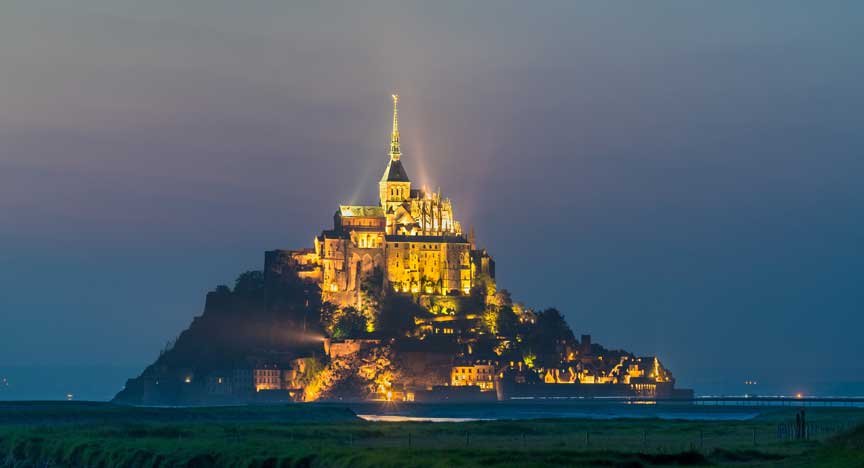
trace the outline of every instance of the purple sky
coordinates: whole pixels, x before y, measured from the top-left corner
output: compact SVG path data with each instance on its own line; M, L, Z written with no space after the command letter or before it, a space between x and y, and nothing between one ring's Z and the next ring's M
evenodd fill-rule
M333 3L298 7L283 1L6 0L0 22L0 367L114 364L143 367L202 310L205 291L263 263L264 249L311 246L312 237L330 224L338 202L375 202L376 183L386 163L392 91L399 91L404 160L412 181L438 187L453 199L457 216L496 257L500 284L529 306L561 308L576 333L592 333L598 342L644 354L659 354L684 384L753 379L799 382L859 378L863 373L864 256L864 131L864 55L859 51L864 9L860 2L547 2L531 8L524 2Z

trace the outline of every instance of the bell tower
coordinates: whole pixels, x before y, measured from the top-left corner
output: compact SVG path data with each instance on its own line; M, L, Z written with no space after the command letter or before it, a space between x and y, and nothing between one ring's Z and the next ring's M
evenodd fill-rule
M410 182L401 162L401 157L400 136L398 126L398 94L393 94L393 124L390 142L389 161L382 177L379 183L379 197L381 205L385 210L385 213L389 213L410 198Z

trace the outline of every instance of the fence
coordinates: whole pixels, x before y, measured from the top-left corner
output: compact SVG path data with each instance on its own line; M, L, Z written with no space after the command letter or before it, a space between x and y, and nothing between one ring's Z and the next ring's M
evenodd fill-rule
M782 441L805 440L812 440L836 433L848 430L853 427L848 424L842 424L806 423L802 424L790 422L778 424L776 430L776 435L777 439Z

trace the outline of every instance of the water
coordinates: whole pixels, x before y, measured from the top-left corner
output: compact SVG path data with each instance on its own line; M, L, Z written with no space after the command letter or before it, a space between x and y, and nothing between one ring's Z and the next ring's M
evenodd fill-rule
M126 379L139 375L144 366L34 366L30 367L0 367L0 401L21 400L65 400L70 398L81 401L108 401L125 386Z
M348 406L363 419L387 422L404 421L457 422L485 420L516 420L570 418L607 420L616 419L657 418L661 419L731 421L740 421L752 419L761 414L762 408L723 407L719 406L714 407L679 403L635 404L604 402L544 402L532 401L518 402L497 402L461 404L455 403L349 403Z
M449 417L418 417L408 416L386 415L380 415L358 414L357 416L367 421L380 422L464 422L484 420L490 420L488 419L463 418Z

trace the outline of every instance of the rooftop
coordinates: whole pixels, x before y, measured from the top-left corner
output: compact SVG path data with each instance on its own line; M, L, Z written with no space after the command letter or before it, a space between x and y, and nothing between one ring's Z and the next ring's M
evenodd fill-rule
M373 205L339 205L339 214L344 217L384 217L385 215L382 207Z
M410 182L410 181L400 159L391 159L388 163L381 180L383 182Z
M443 243L468 244L468 241L463 235L448 235L386 235L384 239L388 242L416 242Z

